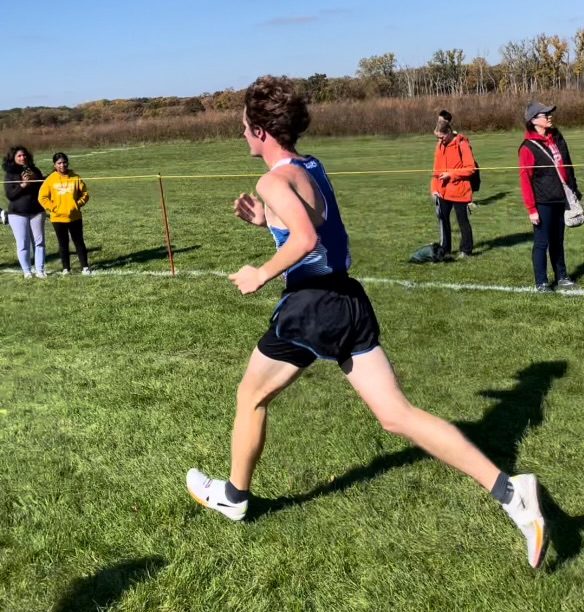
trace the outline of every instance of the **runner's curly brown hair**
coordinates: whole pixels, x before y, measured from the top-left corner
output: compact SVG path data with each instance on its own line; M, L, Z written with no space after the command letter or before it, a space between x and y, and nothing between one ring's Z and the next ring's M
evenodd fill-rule
M245 110L248 123L251 127L260 127L270 134L281 146L288 150L293 150L299 137L308 127L310 123L310 118L305 97L299 94L291 80L286 77L276 77L269 75L259 78L248 87L245 96Z

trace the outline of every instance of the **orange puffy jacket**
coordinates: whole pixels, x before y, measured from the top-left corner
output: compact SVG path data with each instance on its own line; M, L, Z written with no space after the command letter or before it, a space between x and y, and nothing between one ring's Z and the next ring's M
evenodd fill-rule
M462 203L470 203L473 199L470 178L475 170L475 160L468 140L463 134L456 134L452 140L446 145L438 142L435 150L433 172L431 183L431 193L437 193L445 200ZM450 177L445 180L439 180L439 175L444 172L448 172Z

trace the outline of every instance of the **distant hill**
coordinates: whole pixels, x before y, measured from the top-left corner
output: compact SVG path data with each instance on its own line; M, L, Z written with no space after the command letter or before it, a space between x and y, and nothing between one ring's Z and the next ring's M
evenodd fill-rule
M120 120L132 120L144 118L163 118L189 116L210 110L228 110L242 107L243 91L227 90L193 97L169 97L139 98L108 100L104 99L73 106L47 107L43 106L20 108L0 111L0 130L12 128L51 128L76 123L99 124Z

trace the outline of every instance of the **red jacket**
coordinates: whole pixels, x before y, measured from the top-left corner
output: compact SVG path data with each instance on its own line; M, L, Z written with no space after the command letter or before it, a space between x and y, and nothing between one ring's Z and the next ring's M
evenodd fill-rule
M442 199L460 203L470 203L473 198L470 179L475 170L475 162L468 139L463 134L456 134L452 140L445 146L440 142L437 143L435 151L433 172L431 184L431 193L438 193ZM444 172L450 173L450 179L441 180L437 177Z
M537 213L536 200L533 183L535 178L535 157L531 149L526 146L521 146L519 150L520 182L521 190L525 206L529 214ZM554 132L545 135L541 135L536 132L526 131L524 138L526 140L539 141L549 150L551 145L555 145L559 144L554 140ZM565 182L570 183L568 171L564 164L566 160L562 159L562 163L559 166L559 170ZM552 161L546 159L546 165L552 165ZM552 175L557 171L553 168ZM570 159L567 163L571 163Z

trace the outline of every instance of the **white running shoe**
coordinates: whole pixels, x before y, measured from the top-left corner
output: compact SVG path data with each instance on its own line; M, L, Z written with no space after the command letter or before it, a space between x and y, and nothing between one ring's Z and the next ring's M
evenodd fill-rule
M63 269L61 273L64 276L70 275L71 273L69 269Z
M233 504L226 498L225 491L226 481L220 480L212 479L196 469L193 468L188 471L186 478L187 488L191 496L195 501L204 506L215 510L221 513L233 521L238 521L244 519L248 505L248 501Z
M47 279L47 275L46 272L42 271L37 271L35 274L36 278L43 279Z
M24 279L31 279L33 277L31 272L24 272L23 275Z
M89 276L93 273L89 267L84 267L82 270L82 275Z
M538 494L538 484L536 478L533 474L523 474L509 478L514 490L512 500L507 504L502 504L503 508L525 536L527 543L528 562L534 568L538 568L542 563L548 546L548 534L545 522L540 509Z

